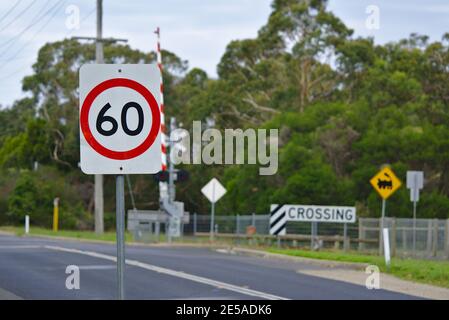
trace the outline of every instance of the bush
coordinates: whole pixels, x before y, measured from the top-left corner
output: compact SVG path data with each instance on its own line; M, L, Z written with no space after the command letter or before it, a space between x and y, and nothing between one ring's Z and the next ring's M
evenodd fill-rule
M80 228L83 229L90 228L92 224L92 217L85 212L77 191L57 170L46 167L42 167L37 171L21 170L14 188L9 195L7 203L8 210L6 216L6 220L11 224L22 224L24 220L25 215L30 215L30 220L33 225L42 227L51 228L53 221L53 201L56 197L60 198L59 217L59 228L64 229Z

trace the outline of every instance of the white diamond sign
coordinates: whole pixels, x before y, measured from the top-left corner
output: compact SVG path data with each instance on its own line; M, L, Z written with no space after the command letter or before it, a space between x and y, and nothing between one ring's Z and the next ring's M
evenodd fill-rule
M210 202L213 203L217 202L226 192L226 190L217 179L214 178L202 188L201 191L205 197L207 197Z

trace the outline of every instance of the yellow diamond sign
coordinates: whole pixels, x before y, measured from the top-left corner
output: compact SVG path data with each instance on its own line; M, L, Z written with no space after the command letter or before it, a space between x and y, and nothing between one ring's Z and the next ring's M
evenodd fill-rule
M389 197L401 186L401 182L394 173L389 167L385 167L376 174L370 181L371 184L383 199L387 199Z

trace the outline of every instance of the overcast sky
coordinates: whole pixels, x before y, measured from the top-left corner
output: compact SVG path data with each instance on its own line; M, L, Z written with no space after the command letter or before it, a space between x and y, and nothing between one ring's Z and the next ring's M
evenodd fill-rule
M131 47L146 51L154 50L155 44L154 29L160 25L162 32L162 46L189 61L190 67L198 67L207 71L210 76L216 76L216 66L228 43L234 39L242 39L256 36L258 30L266 21L270 13L270 0L133 0L126 1L112 0L104 0L104 37L128 38ZM31 66L36 58L38 49L46 42L58 40L75 35L88 36L95 36L95 0L1 0L0 5L0 104L5 107L22 96L21 81L24 76L31 73ZM449 31L449 2L445 0L330 0L330 9L360 36L373 36L378 43L393 41L406 37L413 32L429 35L432 40L439 40L444 33ZM368 29L365 23L370 14L366 9L371 5L377 6L380 11L379 29ZM79 9L80 21L79 29L70 29L70 15L75 5Z

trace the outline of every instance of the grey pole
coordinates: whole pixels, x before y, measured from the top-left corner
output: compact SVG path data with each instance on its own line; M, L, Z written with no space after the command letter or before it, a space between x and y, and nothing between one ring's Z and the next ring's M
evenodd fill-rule
M240 232L239 233L240 228L239 221L240 223L239 218L239 214L237 214L236 217L236 232L234 232L238 235Z
M95 232L98 234L102 234L104 231L104 207L103 184L103 175L96 174L94 178L95 182L94 195L95 219ZM96 64L103 64L103 42L101 41L102 37L102 16L103 12L102 5L102 0L97 0L96 4L97 8L96 9L97 13L96 26Z
M416 204L418 188L417 189L418 180L417 182L418 177L417 174L414 174L414 186L413 190L414 194L413 200L413 255L415 255L416 251L416 212L417 202Z
M313 250L314 236L315 230L314 232L315 226L315 222L311 222L311 229L310 244L310 250Z
M196 236L197 230L197 213L195 212L193 216L193 230L194 236Z
M170 138L169 140L169 146L170 150L168 159L169 161L169 188L168 186L169 194L169 199L170 203L174 202L176 197L176 192L174 180L175 180L175 170L174 163L171 158L172 152L174 146L174 142ZM170 117L170 134L176 130L176 118L172 117L171 119Z
M214 224L215 204L216 203L212 202L211 207L211 215L210 232L210 240L213 241L214 239Z
M413 203L413 255L415 255L416 251L416 210L417 204L415 200Z
M124 280L125 262L125 244L124 240L125 218L125 208L124 185L124 176L119 174L116 178L116 226L117 248L117 270L118 292L118 300L125 300Z
M213 241L214 239L214 223L215 205L215 184L213 184L212 187L212 196L211 211L211 215L210 232L210 240Z
M382 212L380 232L380 241L381 255L383 252L383 235L384 223L386 207L386 200L384 199L382 199Z
M344 233L343 248L345 252L348 248L347 247L347 223L344 223Z
M96 46L96 63L100 64L104 62L103 50L102 33L102 21L103 11L102 0L97 0L97 7L96 26L96 39L97 37Z

